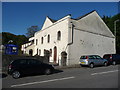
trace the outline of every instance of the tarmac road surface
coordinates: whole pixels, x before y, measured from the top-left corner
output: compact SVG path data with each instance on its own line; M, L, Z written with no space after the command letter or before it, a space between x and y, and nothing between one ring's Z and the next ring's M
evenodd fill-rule
M49 75L43 75L31 76L23 77L18 79L14 79L10 76L8 76L2 79L3 83L3 88L118 88L118 71L119 73L118 66L120 65L114 65L116 66L111 65L110 66L104 67L96 67L92 69L88 67L77 68L73 68L63 69L63 72L60 72Z

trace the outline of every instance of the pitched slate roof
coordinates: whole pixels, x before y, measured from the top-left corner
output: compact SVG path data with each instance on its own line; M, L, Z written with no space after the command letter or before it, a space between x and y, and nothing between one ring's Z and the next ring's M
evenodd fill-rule
M51 18L47 16L53 23L57 21L58 20L51 19Z
M76 20L78 20L94 12L95 11L97 10L94 10L86 14L75 19Z

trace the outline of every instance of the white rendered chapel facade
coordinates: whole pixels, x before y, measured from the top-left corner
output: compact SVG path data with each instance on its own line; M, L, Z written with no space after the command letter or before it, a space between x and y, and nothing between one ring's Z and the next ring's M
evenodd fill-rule
M50 61L48 62L59 63L57 64L61 65L61 52L65 51L67 53L66 64L67 65L79 64L79 60L80 56L85 55L91 55L96 54L102 56L105 54L110 53L116 53L115 44L115 37L97 13L96 11L93 11L83 16L76 19L72 19L70 14L56 21L51 19L48 17L46 17L46 19L41 30L35 33L33 37L29 39L29 43L22 45L22 51L25 53L35 55L44 56L44 52L45 50L49 50L51 54L50 57ZM30 42L33 41L34 43ZM31 52L32 50L32 54Z

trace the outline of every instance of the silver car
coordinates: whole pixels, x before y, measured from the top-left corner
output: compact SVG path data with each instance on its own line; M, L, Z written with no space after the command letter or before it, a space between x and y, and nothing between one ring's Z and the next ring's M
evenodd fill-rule
M85 56L81 56L80 59L80 64L81 66L86 65L90 67L91 68L93 68L95 66L102 65L107 66L108 62L106 59L104 59L97 55L83 55Z

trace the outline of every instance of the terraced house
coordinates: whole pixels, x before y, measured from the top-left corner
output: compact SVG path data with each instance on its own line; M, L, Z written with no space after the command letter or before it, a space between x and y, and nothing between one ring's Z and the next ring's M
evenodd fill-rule
M96 11L93 11L83 16L76 19L73 19L70 14L58 20L54 20L48 17L46 17L46 19L41 30L35 33L33 37L29 39L29 43L22 45L22 51L25 53L33 55L33 56L37 54L37 55L44 56L44 52L45 50L49 50L50 52L51 53L49 62L58 63L60 66L61 64L61 52L63 52L63 51L67 53L66 61L66 65L78 64L79 63L79 59L81 55L89 55L96 54L102 56L105 54L110 53L116 53L115 44L115 37L103 21Z

